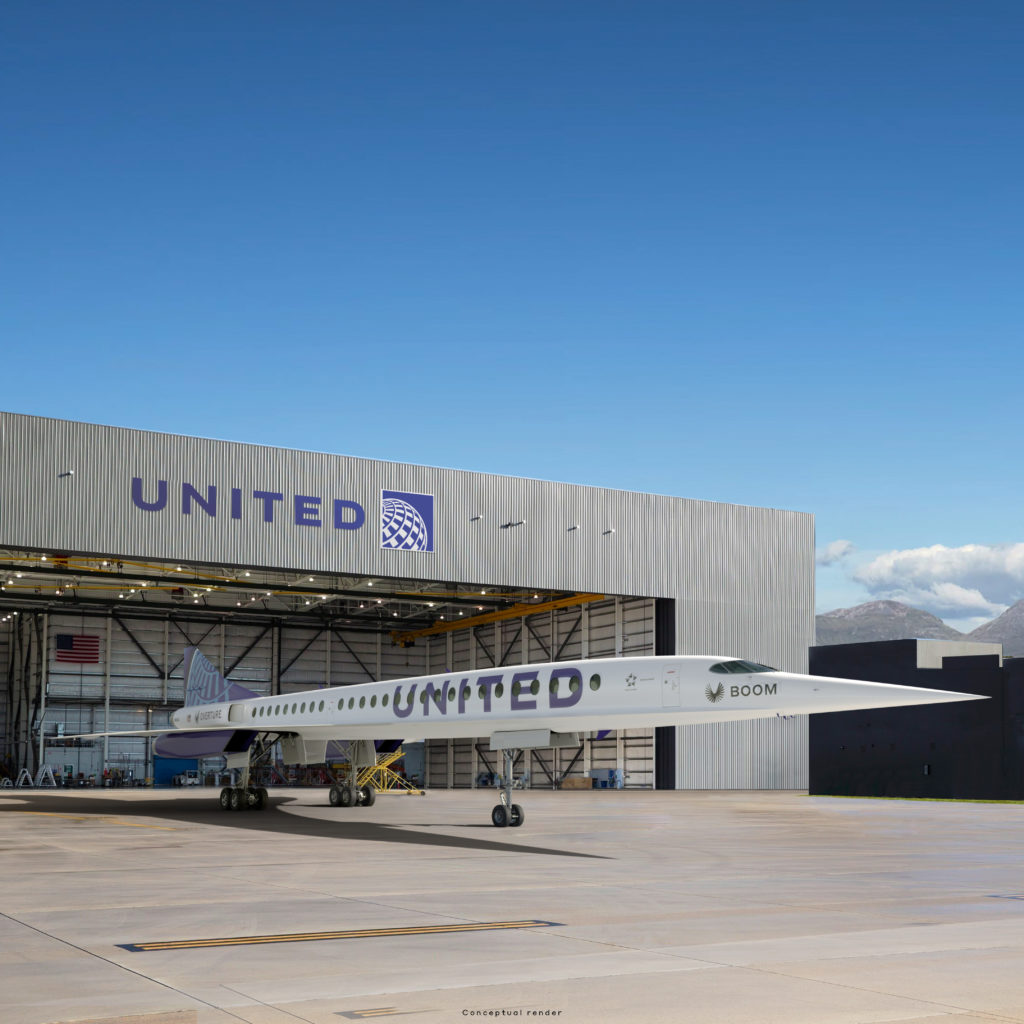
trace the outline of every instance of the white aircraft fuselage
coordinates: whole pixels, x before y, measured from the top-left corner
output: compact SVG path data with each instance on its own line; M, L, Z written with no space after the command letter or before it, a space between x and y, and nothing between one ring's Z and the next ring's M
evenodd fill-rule
M295 735L311 740L471 738L512 730L548 730L559 733L678 725L978 699L970 694L778 671L727 656L656 656L582 660L576 663L547 663L430 674L424 676L183 707L171 715L172 730L195 731L235 729Z
M223 752L230 768L242 771L242 783L221 789L220 805L223 810L263 809L268 805L268 790L250 784L254 747L262 759L278 744L286 764L324 764L330 740L349 745L347 780L330 786L329 803L338 807L370 807L376 792L363 771L377 765L377 741L490 737L490 748L502 754L500 803L492 809L491 820L495 826L521 826L526 818L523 808L512 800L517 751L541 747L579 747L586 732L760 718L979 699L977 695L779 671L740 659L715 656L654 656L496 667L258 697L224 677L195 647L186 649L185 706L171 714L171 729L89 734L81 739L109 735L161 736L154 748L166 756L203 756Z

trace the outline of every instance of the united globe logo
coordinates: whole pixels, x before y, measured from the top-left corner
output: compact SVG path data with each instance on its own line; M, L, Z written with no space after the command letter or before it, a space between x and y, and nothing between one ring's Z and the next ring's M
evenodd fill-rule
M433 552L434 548L433 523L433 495L383 490L381 494L381 546L386 549Z
M415 507L400 498L384 498L382 502L382 547L400 550L429 550L429 531L425 521Z

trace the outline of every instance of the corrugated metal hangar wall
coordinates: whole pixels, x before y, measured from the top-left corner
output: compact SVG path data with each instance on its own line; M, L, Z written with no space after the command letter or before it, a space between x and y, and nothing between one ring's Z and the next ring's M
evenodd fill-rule
M237 681L263 693L496 664L647 653L722 653L804 672L813 635L813 518L806 514L247 445L0 413L0 573L7 574L0 598L0 723L8 763L30 763L43 710L43 733L74 732L102 725L108 706L110 727L158 726L181 699L180 660L185 643L196 643ZM651 786L659 763L679 788L799 788L807 785L806 721L780 720L663 730L656 742L649 729L591 741L571 766L572 752L538 751L529 766L533 785L549 785L552 775L601 767L622 767L631 785ZM485 738L428 744L425 768L430 785L470 785L488 767ZM99 636L99 661L80 665L61 660L57 638L81 632ZM145 769L144 741L111 740L108 759ZM45 755L57 764L103 753L68 747ZM394 503L415 509L420 536L392 516ZM536 599L538 610L501 611ZM392 644L395 631L406 630L409 646Z

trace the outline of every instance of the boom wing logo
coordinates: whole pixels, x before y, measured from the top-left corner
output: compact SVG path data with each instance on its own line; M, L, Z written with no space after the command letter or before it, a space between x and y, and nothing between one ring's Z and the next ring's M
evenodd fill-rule
M710 684L708 684L705 689L705 696L709 702L716 703L724 698L725 690L724 683L719 683L713 690Z
M381 547L387 549L433 552L434 548L434 496L430 495L386 490L381 491Z

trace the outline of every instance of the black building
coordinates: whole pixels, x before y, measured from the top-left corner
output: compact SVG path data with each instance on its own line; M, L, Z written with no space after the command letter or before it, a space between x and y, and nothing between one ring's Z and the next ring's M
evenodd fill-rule
M811 715L809 738L809 789L811 794L976 799L1024 799L1024 659L1003 659L998 645L925 640L892 641L811 647L809 666L812 674L973 693L988 696L989 700Z

